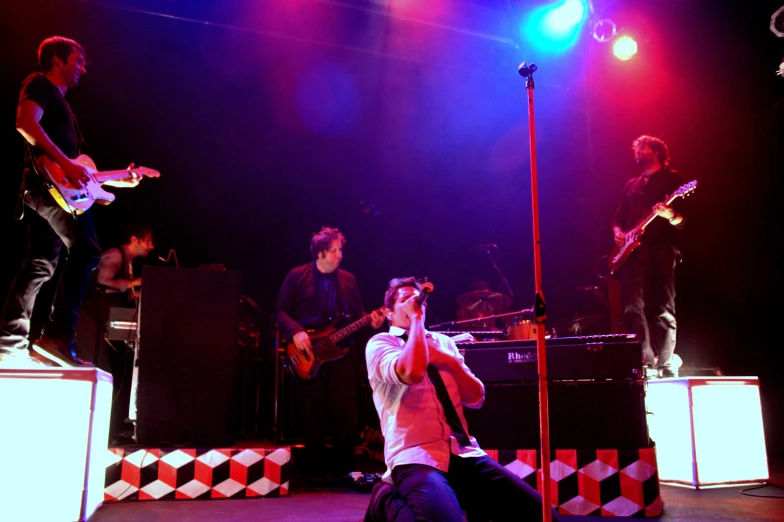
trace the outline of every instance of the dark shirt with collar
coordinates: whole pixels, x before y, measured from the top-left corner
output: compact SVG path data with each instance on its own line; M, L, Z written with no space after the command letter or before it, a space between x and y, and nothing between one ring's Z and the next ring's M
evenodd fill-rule
M675 192L682 184L682 178L676 171L664 167L648 176L641 175L631 179L627 182L622 192L618 206L612 220L612 227L618 226L625 232L629 230L653 211L652 207L658 203L665 202L667 197ZM665 244L674 245L676 240L676 230L683 227L683 221L676 226L671 225L665 218L657 217L646 227L646 231L641 237L641 242L647 244ZM682 215L680 210L682 198L678 198L671 203L673 208Z
M340 268L329 274L322 273L317 269L315 261L292 269L287 275L278 294L274 315L284 337L291 340L296 333L308 329L321 329L328 325L330 321L342 314L348 315L347 322L353 322L366 315L362 302L355 276Z

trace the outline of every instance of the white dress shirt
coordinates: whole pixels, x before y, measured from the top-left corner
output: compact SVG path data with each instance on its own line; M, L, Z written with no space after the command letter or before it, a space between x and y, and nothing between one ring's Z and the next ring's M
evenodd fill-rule
M402 382L395 371L395 367L405 342L399 336L408 332L392 325L389 332L376 334L368 342L366 353L369 380L373 393L373 400L380 419L380 425L385 441L384 451L387 470L382 479L391 483L391 471L395 466L409 464L426 464L447 473L451 453L466 458L486 455L474 438L470 437L471 445L461 446L453 436L432 382L426 377L418 384L409 385ZM463 427L467 426L462 407L480 408L484 400L474 404L463 404L455 380L449 372L439 371L457 411ZM428 333L440 345L442 350L452 354L466 372L471 373L452 339L442 334Z

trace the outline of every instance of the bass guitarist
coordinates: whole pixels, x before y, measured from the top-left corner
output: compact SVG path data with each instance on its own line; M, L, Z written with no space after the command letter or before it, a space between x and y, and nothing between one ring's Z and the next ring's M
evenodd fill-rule
M670 205L665 204L668 195L674 193L682 183L681 175L669 168L668 146L660 138L644 135L634 140L633 147L636 163L642 170L641 174L629 180L624 187L617 209L612 220L612 227L615 243L619 248L624 246L627 232L653 211L657 216L645 229L639 240L639 244L615 273L619 279L624 322L627 332L635 334L641 342L647 377L677 377L678 367L672 364L672 357L675 349L677 328L675 305L675 268L680 259L680 253L676 245L677 231L684 226L684 217L676 200Z
M351 471L355 444L359 435L358 392L364 353L352 347L345 357L323 364L316 375L309 379L294 379L295 402L302 416L305 439L305 458L298 470L302 478L314 485L322 486L346 476ZM313 261L293 269L288 273L278 294L275 311L275 320L283 338L293 342L304 358L313 358L313 345L307 330L318 330L327 326L334 318L343 315L351 322L368 315L364 309L355 276L339 267L343 256L342 252L346 239L337 228L322 227L321 231L312 236L310 246ZM384 321L383 311L378 310L372 313L370 326L377 330ZM332 429L332 462L328 464L325 446L329 425ZM353 335L345 341L362 346Z
M25 168L16 219L28 216L28 248L26 257L9 290L0 321L0 365L4 367L29 367L41 360L28 351L31 315L41 286L54 275L62 246L67 249L68 255L56 293L52 313L33 349L54 364L65 366L81 365L74 348L74 335L90 274L99 262L101 252L91 214L87 212L77 218L61 209L45 187L45 181L36 173L35 160L43 155L59 166L72 184L78 188L91 180L89 167L74 161L84 144L75 118L65 97L68 90L77 85L86 71L87 62L84 50L80 44L68 38L54 36L44 40L38 48L38 61L42 72L31 74L22 83L17 110L16 127L26 141Z

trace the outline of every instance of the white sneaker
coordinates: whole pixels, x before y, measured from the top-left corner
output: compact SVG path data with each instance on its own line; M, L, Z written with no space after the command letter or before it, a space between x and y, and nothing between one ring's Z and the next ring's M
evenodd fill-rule
M27 349L0 349L0 369L41 369L49 367L47 364L32 356Z

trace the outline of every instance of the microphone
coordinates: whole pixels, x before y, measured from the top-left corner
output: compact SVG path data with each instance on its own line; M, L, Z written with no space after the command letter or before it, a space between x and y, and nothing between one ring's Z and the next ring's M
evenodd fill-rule
M425 282L420 285L422 288L420 294L417 296L416 301L419 306L423 306L429 295L433 291L434 285L429 282Z
M499 247L495 244L491 244L487 243L488 244L482 244L478 245L473 249L478 251L481 250L486 250L493 249L497 250L498 248Z
M537 66L533 63L527 66L526 62L522 62L519 66L518 69L519 74L523 77L529 77L537 70Z
M171 259L173 256L175 264L175 265L178 269L179 267L179 263L177 257L176 251L174 249L170 249L167 256L165 258L161 256L157 256L160 261L168 263Z
M595 285L592 285L588 286L582 286L576 287L575 291L595 291L599 290L599 287Z

